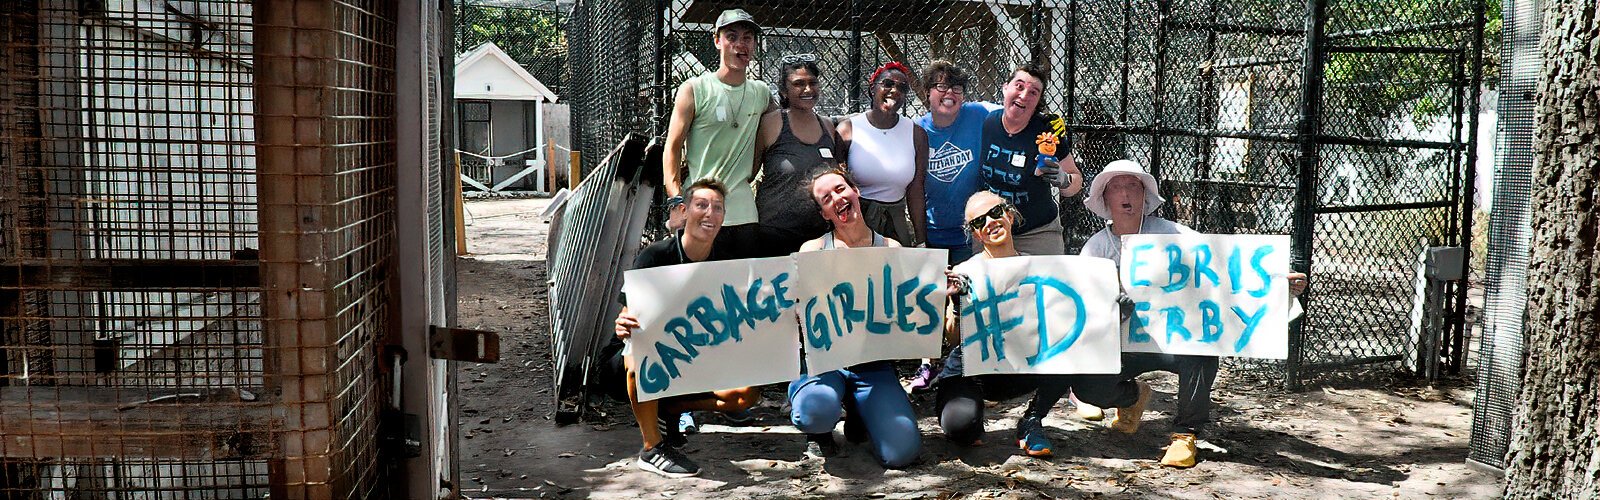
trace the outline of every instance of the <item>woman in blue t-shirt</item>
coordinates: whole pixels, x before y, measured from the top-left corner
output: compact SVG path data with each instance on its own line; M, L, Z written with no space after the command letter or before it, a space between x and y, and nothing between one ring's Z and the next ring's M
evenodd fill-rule
M983 124L979 174L987 189L998 194L1019 211L1021 216L1015 238L1018 251L1031 255L1059 255L1065 252L1056 194L1069 197L1079 193L1083 186L1082 176L1070 152L1070 137L1052 128L1047 120L1036 111L1044 92L1045 73L1034 65L1024 65L1015 70L1010 81L1003 86L1001 110L990 115ZM1041 134L1052 134L1061 143L1056 160L1041 159L1038 143Z

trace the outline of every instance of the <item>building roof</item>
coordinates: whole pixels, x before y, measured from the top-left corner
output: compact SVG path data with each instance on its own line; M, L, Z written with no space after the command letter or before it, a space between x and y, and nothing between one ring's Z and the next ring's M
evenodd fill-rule
M455 64L455 98L460 99L520 100L556 102L558 98L554 93L492 42L487 42L457 57Z

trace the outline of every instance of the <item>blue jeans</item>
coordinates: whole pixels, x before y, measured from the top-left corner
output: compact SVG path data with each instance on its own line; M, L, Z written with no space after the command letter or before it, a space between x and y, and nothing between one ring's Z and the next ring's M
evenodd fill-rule
M816 376L803 375L789 385L788 394L792 407L791 422L805 434L830 433L840 420L845 397L851 398L869 434L872 450L882 465L891 469L908 466L920 452L921 438L913 409L890 363L875 362L820 374Z
M927 248L940 249L946 249L948 252L948 266L954 266L969 259L974 253L973 246L969 243L963 243L949 246L932 243L927 244Z

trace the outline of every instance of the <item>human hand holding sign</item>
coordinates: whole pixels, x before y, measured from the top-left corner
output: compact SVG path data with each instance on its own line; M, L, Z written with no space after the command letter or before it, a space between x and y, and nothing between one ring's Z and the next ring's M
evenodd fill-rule
M631 337L633 330L641 328L640 323L636 315L628 308L624 306L615 321L615 334L617 338L626 340Z

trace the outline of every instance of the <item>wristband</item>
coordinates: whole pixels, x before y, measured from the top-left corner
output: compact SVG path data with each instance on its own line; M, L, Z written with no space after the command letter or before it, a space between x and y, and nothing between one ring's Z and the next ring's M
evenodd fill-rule
M684 198L680 195L669 197L666 201L666 208L670 210L675 208L678 206L683 204Z

